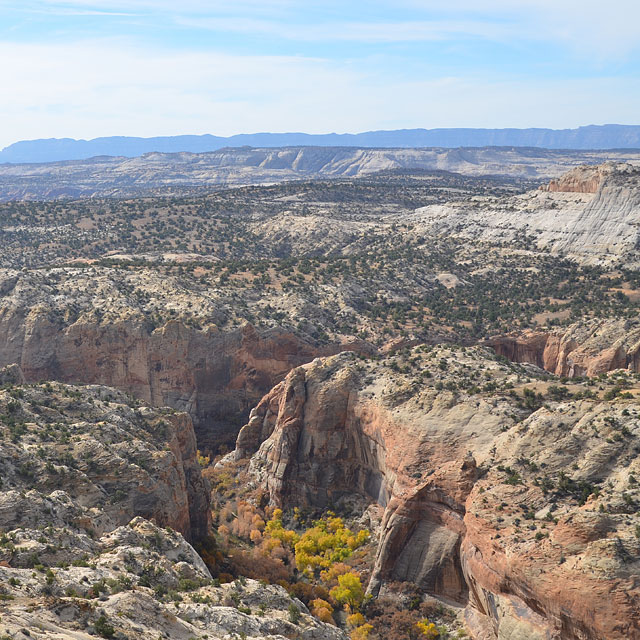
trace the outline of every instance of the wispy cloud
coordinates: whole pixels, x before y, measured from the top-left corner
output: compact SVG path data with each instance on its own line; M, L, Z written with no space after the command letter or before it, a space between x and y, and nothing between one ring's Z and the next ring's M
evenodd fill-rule
M111 11L95 9L86 9L67 7L36 7L32 8L23 8L24 13L47 15L70 16L87 16L110 17L132 17L141 16L142 14L138 13L119 11Z
M291 24L274 21L237 17L213 17L207 18L177 17L176 22L181 25L196 29L204 29L229 32L247 35L266 35L288 40L303 42L349 42L382 43L432 41L445 41L462 35L492 39L503 39L514 34L511 27L505 25L482 21L454 21L448 20L428 21L376 22L337 22L317 24L295 23Z
M506 20L519 26L513 37L525 36L532 41L551 41L570 48L584 56L597 56L604 59L621 59L640 49L640 4L635 0L610 0L604 4L601 0L496 0L448 0L446 4L438 0L399 0L397 5L417 11L444 13L448 15L464 14L479 19Z
M630 87L628 79L605 78L564 81L534 81L477 77L436 77L411 80L401 79L391 72L375 73L374 66L355 65L329 59L293 56L239 56L216 52L173 52L140 48L122 39L51 45L0 43L0 58L16 61L0 68L0 84L13 90L4 93L0 106L0 119L4 123L1 146L19 139L42 137L94 137L102 135L153 135L185 133L215 133L224 135L261 130L282 131L303 130L311 132L354 131L382 128L458 126L573 126L577 123L635 120L640 92L639 82ZM630 100L619 101L620 91L625 91Z
M220 14L235 14L249 11L254 13L275 15L279 9L295 8L298 3L293 0L271 0L267 3L259 0L236 0L232 3L221 0L183 0L178 3L172 0L4 0L0 0L0 8L5 7L45 7L62 11L71 8L109 12L128 12L166 13L187 15Z
M136 14L168 18L184 26L226 31L240 34L270 36L291 41L377 43L436 41L453 41L460 37L475 37L504 42L553 43L585 58L596 57L601 60L622 60L640 49L640 4L635 0L610 0L604 6L601 0L513 0L397 0L354 0L347 4L330 0L236 0L232 3L225 0L113 0L0 0L0 7L48 10L62 14L77 11L79 15L92 15L90 11L114 16Z

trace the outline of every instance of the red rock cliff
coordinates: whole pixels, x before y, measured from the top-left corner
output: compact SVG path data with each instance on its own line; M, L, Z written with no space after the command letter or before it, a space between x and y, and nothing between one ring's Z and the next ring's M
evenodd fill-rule
M174 320L150 333L142 322L124 321L108 324L77 322L66 327L53 320L45 309L17 310L0 315L0 366L16 363L20 365L28 381L54 379L70 383L103 384L126 391L155 406L168 406L188 412L192 416L201 450L214 448L221 443L232 443L252 406L292 368L310 360L320 351L287 331L272 330L259 333L250 325L224 332L214 329L198 330Z
M585 442L584 426L602 419L603 413L620 410L608 404L577 403L555 414L541 408L519 427L509 397L460 396L456 393L399 386L398 376L379 364L360 365L351 354L342 354L295 369L260 402L238 436L237 457L251 456L250 470L269 492L272 503L287 506L308 504L322 506L356 494L386 507L379 536L380 542L369 590L375 594L384 580L411 580L428 592L465 604L469 626L476 638L512 638L518 640L582 640L640 638L640 591L623 556L636 544L624 516L601 515L594 501L582 507L568 498L558 510L558 523L522 526L521 504L544 515L549 503L534 477L542 464L552 474L569 469L571 461L579 461L585 477L613 477L640 439L640 424L629 441L615 446L604 458L600 444ZM498 468L518 468L517 480L505 483L505 473ZM479 361L466 350L465 372ZM483 374L496 364L480 359ZM620 546L614 562L609 557L616 545Z
M513 362L533 364L556 375L569 377L590 376L617 369L628 369L635 372L640 371L640 326L635 322L627 320L594 320L575 324L565 329L558 329L551 331L541 331L529 330L520 334L497 337L486 342L495 352Z

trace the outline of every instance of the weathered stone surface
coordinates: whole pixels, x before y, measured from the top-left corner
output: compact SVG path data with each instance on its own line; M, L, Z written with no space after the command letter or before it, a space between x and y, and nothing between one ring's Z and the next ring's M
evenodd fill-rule
M605 164L594 167L583 167L572 170L545 188L531 191L508 198L475 197L467 201L427 206L417 210L413 221L420 232L452 234L462 239L490 243L512 243L524 234L529 238L531 248L544 249L558 255L567 256L585 264L636 266L640 263L638 249L640 238L637 223L640 207L640 168L629 164Z
M302 602L294 599L280 586L269 586L250 580L215 586L203 561L179 533L160 528L138 516L125 526L114 529L98 538L64 536L63 531L52 526L48 528L50 545L65 546L60 552L72 566L56 566L48 572L4 564L0 565L0 580L3 598L0 604L0 630L11 637L22 640L35 637L52 640L88 640L102 634L95 629L100 618L113 629L114 637L143 638L165 637L180 640L196 638L228 639L234 637L281 640L293 636L309 640L346 640L346 635L335 627L321 623L311 616ZM40 560L47 562L37 538L42 536L42 530L14 530L7 533L17 548L40 553ZM289 621L289 607L292 603L302 612L299 626Z
M483 350L469 349L448 356L445 348L428 351L414 350L406 357L418 372L432 362L446 362L428 383L399 372L393 362L362 363L350 353L319 360L294 370L258 404L238 439L237 457L252 455L250 467L256 479L268 489L273 503L285 506L306 504L325 505L356 494L387 507L379 533L380 544L369 590L375 594L381 583L388 579L412 580L428 592L466 605L468 625L476 638L580 640L640 638L639 547L628 505L636 501L636 484L627 485L627 478L640 470L634 451L640 444L640 408L635 401L574 401L539 409L523 420L512 395L477 395L433 389L442 380L454 381L481 373L505 384L527 378L519 366L495 362ZM586 503L577 499L586 490Z
M100 534L129 521L135 514L152 519L161 526L170 526L191 540L207 535L209 524L209 489L201 475L192 423L187 414L141 406L114 389L99 386L75 388L57 382L31 386L12 386L0 391L0 404L4 412L0 450L2 481L0 488L0 528L36 527L44 523L90 530Z
M614 164L593 165L584 165L576 168L566 173L560 178L551 180L548 185L541 186L541 191L555 192L596 193L605 179L615 168Z
M514 362L533 364L559 376L573 377L582 376L592 376L617 369L626 369L636 372L640 371L640 326L637 321L625 319L600 319L576 323L566 328L544 331L531 330L509 336L503 336L490 340L487 344L499 354Z
M281 586L266 586L250 580L215 587L206 565L187 540L199 540L210 533L210 489L201 476L190 416L170 409L149 408L117 390L101 386L73 387L56 381L33 385L10 384L0 391L0 633L15 639L81 640L98 636L120 638L227 638L238 636L279 640L294 636L309 640L346 640L346 635L336 628L316 621L301 602L292 598ZM289 621L289 606L296 605L301 613L300 626Z
M25 379L21 369L17 364L12 364L0 369L0 386L4 386L18 384L25 384Z

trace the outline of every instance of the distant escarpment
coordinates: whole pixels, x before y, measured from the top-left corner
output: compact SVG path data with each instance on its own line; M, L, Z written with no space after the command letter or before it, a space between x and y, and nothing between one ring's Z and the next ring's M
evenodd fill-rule
M633 372L640 372L640 325L637 321L626 319L606 319L578 322L568 327L545 331L530 330L517 334L493 338L486 343L498 354L505 357L513 362L533 364L555 375L566 377L594 376L617 369L626 369Z
M455 148L423 147L417 148L367 148L332 146L289 146L277 148L251 147L225 148L206 153L167 153L149 152L134 158L100 155L92 158L35 164L0 164L0 201L57 199L87 197L115 197L148 195L155 193L182 193L201 188L221 188L298 180L356 177L392 170L445 170L471 176L503 175L520 178L550 178L581 164L596 164L606 162L638 162L640 154L637 150L556 150L507 146L460 147Z
M266 490L272 503L284 507L333 505L359 496L363 503L376 502L385 507L375 565L368 590L375 595L386 580L410 580L429 593L464 605L468 628L477 639L578 640L640 638L640 618L637 558L640 547L633 528L638 490L630 479L640 470L635 450L640 444L640 406L634 401L567 400L538 408L526 406L519 386L532 380L523 366L503 363L485 349L418 348L380 362L365 362L348 353L320 359L294 370L260 402L239 434L235 458L250 458L249 467L257 483Z
M585 125L574 129L557 130L540 128L520 129L484 129L460 128L381 130L350 134L265 133L241 134L223 137L208 134L167 136L145 138L126 136L101 137L90 140L78 140L69 138L25 140L11 144L0 151L0 163L37 163L107 156L120 156L133 157L153 152L173 153L178 152L209 152L225 148L313 146L324 147L372 147L376 148L453 147L479 147L483 146L526 147L542 147L548 149L640 149L640 127L631 125Z

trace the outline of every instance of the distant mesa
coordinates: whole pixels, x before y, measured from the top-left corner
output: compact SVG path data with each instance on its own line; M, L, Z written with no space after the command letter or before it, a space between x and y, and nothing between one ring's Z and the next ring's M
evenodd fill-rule
M640 125L591 125L577 128L560 130L539 128L517 129L513 128L497 129L459 128L383 130L352 134L260 133L235 135L228 137L209 135L184 135L146 138L121 136L103 137L90 140L60 139L45 139L21 141L8 146L0 152L0 163L36 163L86 159L98 156L114 156L137 157L150 152L174 153L181 152L204 153L228 147L340 146L347 147L395 148L438 147L444 148L497 146L502 147L535 147L551 149L640 149Z
M132 197L182 194L205 190L217 190L250 185L278 184L285 181L351 179L380 174L394 175L398 172L430 172L432 176L454 173L471 177L502 176L508 179L545 182L579 166L612 163L617 165L640 165L640 149L594 150L568 150L515 147L437 148L390 148L307 146L225 148L215 151L199 153L185 152L149 152L134 158L123 156L97 156L87 159L42 163L0 163L0 201L43 200L89 197ZM574 188L581 189L585 179L579 174ZM550 187L567 189L568 181L563 179L562 185Z
M552 179L548 185L541 186L540 189L544 191L562 193L596 193L604 180L617 166L613 163L607 163L597 166L580 166L566 173L558 179Z

